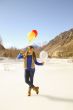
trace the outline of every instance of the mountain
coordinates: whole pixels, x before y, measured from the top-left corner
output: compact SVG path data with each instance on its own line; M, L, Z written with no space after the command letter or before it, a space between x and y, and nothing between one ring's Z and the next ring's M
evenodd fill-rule
M55 57L64 58L73 57L73 28L69 30L62 33L58 35L48 43L44 45L41 47L35 44L33 46L35 50L37 57L39 57L40 51L45 50L43 51L47 51L49 57ZM19 50L15 48L5 49L5 48L1 43L0 46L0 56L9 57L15 58L19 52L21 50Z
M4 46L1 44L0 45L0 51L3 50L5 50Z
M44 50L48 52L48 56L51 57L73 57L73 29L71 29L69 30L64 32L60 34L53 39L46 45L44 46L46 47L42 47L42 50Z

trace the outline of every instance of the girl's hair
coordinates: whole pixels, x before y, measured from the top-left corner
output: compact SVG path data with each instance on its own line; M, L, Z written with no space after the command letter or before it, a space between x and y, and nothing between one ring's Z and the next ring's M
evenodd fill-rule
M33 50L33 54L32 55L35 62L36 59L36 55L34 51Z
M29 49L34 49L34 47L32 46L28 46L31 48Z

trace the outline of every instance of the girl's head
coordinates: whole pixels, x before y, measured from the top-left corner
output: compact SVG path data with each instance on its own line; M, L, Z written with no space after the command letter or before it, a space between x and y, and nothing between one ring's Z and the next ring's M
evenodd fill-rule
M33 46L29 46L28 48L27 46L27 51L28 55L32 55L34 51L34 47Z
M34 47L33 46L29 46L27 49L27 56L30 55L32 55L35 61L36 57L34 50Z

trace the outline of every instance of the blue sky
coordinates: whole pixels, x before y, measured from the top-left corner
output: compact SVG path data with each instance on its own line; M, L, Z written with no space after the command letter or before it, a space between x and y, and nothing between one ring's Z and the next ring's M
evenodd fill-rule
M28 39L27 41L27 36L28 32L32 31L34 29L38 30L38 36L33 43L38 44L42 44L44 42L48 42L57 35L64 31L68 30L72 28L73 28L73 0L0 0L0 36L2 36L4 46L8 48L9 47L14 46L12 47L23 48L29 44Z

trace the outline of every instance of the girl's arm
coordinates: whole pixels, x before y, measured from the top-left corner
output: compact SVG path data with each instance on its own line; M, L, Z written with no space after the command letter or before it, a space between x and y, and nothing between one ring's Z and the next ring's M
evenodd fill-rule
M43 65L45 63L42 63L44 62L40 63L36 60L35 59L35 64L38 65Z
M20 52L17 56L17 59L22 59L23 57L23 56Z
M19 59L25 58L26 57L26 53L22 50L22 52L21 50L17 57Z

